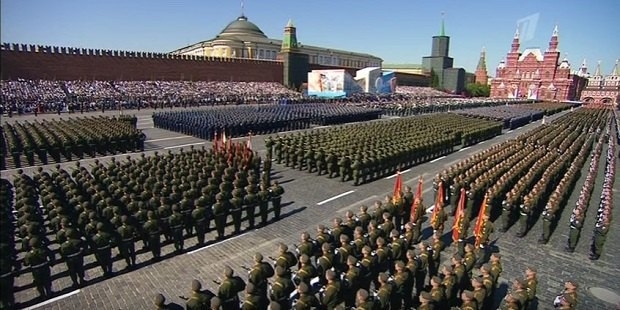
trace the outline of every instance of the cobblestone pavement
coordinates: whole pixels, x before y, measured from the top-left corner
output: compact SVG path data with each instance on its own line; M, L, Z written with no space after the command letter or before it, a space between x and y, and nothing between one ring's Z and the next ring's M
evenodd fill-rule
M218 286L211 281L222 276L223 266L230 266L245 279L246 273L240 266L252 264L252 254L260 251L265 257L277 255L277 243L283 242L291 247L298 241L301 232L307 231L314 235L316 224L329 224L334 217L343 215L348 210L357 211L362 204L369 205L392 191L394 179L389 177L356 187L349 184L295 170L279 165L274 165L274 176L285 188L283 218L261 229L245 231L240 235L197 249L193 237L186 241L186 253L174 257L172 244L165 246L161 252L167 258L157 263L150 263L150 253L138 254L138 269L128 272L124 270L124 262L116 261L114 265L115 276L103 280L101 270L92 264L93 258L88 259L87 279L91 280L87 286L77 291L70 289L70 281L65 273L54 279L53 287L57 297L42 304L36 298L36 290L32 287L30 274L23 274L15 280L18 290L16 297L22 308L59 309L153 309L153 295L160 292L171 302L184 305L181 295L189 296L191 279L201 280L204 288L216 291ZM596 182L581 239L575 252L569 255L563 251L567 239L569 216L583 183L583 176L577 183L570 199L548 244L540 245L536 242L542 230L542 221L538 220L524 238L514 238L516 228L511 228L507 233L495 233L492 238L503 257L504 271L502 275L499 298L504 297L504 292L512 279L523 276L526 266L533 265L538 268L539 280L538 294L539 302L538 309L552 308L552 300L561 291L564 280L575 279L579 282L579 309L615 309L614 305L599 300L588 291L593 287L605 288L620 295L620 269L616 262L619 252L620 235L617 220L613 222L601 260L593 262L588 260L589 250L601 186L600 182L605 158L604 152L599 167L599 177ZM403 182L415 188L419 175L425 176L424 189L425 201L432 201L431 183L433 175L445 168L492 145L514 137L539 125L539 121L477 145L457 151L445 157L413 167L403 174ZM153 128L150 119L151 110L137 112L139 128L143 128L147 136L147 152L172 150L198 143L210 146L202 140ZM254 137L253 146L260 152L264 152L262 137ZM52 273L65 271L65 264L57 264ZM431 231L425 224L424 237L430 237ZM8 177L16 171L2 171L2 177ZM620 201L617 188L614 192L614 201ZM449 246L443 258L455 251ZM619 210L614 208L615 218L620 218ZM215 236L211 232L207 237L210 241ZM449 231L444 236L449 243ZM81 161L87 165L92 159ZM62 165L72 167L73 162ZM583 172L587 171L588 161Z

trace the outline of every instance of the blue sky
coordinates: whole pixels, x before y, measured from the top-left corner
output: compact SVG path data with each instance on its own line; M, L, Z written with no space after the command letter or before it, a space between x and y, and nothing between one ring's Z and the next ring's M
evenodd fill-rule
M473 72L478 61L481 48L486 47L488 72L493 75L496 66L510 48L511 41L518 24L522 26L522 49L529 47L546 48L555 24L559 25L560 41L559 49L576 69L586 57L592 74L597 60L601 60L604 73L610 72L616 59L620 58L620 18L620 0L577 1L569 0L477 0L473 1L453 0L420 1L416 0L373 1L361 0L322 0L306 1L262 0L244 0L245 15L270 37L281 38L284 24L291 18L297 27L298 39L301 43L374 54L384 59L384 63L421 63L421 57L430 54L431 36L439 34L441 13L445 12L446 33L451 37L451 56L455 58L455 65ZM153 0L1 0L1 41L5 42L125 50L166 52L193 43L212 38L228 23L240 15L241 9L240 1L226 0L195 0L175 1Z

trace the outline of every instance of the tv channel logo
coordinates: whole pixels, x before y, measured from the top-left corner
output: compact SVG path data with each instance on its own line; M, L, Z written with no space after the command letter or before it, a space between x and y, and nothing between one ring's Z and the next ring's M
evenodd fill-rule
M519 38L521 42L525 42L530 40L534 38L535 30L536 32L537 24L541 13L535 13L520 19L517 22L517 27L519 34Z

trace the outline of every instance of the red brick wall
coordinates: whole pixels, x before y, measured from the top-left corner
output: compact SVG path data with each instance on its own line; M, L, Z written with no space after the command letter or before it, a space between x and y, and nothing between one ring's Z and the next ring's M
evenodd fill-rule
M236 59L220 59L216 58L202 59L176 59L160 57L137 57L115 56L83 55L67 53L49 53L11 50L3 49L1 53L1 79L13 79L22 78L26 79L71 80L161 80L244 81L282 82L283 74L282 62Z

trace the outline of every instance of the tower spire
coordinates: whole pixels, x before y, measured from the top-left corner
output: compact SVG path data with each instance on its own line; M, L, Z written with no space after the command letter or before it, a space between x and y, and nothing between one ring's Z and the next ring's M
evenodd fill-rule
M614 67L611 73L611 76L616 76L620 75L619 69L620 71L619 64L619 60L616 60Z
M595 71L594 76L601 76L601 62L600 59L597 63L597 66Z
M445 12L442 11L441 14L442 18L441 19L441 23L440 36L445 36L445 20L444 15L445 17Z
M488 83L488 76L486 62L486 51L485 47L483 47L480 54L480 58L475 72L475 79L476 83L482 84L485 85Z
M486 50L484 46L481 51L479 61L477 67L479 69L487 71L486 70Z
M519 50L520 45L519 38L519 29L517 25L517 28L515 32L511 46L511 52L514 53L518 52Z
M242 0L240 1L241 11L241 16L245 16L244 13L244 0Z

